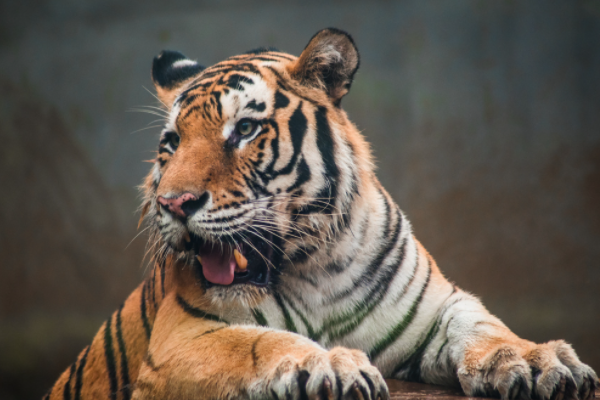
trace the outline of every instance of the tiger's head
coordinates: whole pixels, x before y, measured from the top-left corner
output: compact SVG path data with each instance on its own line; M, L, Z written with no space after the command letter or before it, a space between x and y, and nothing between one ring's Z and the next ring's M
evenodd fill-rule
M359 63L359 55L351 36L337 29L325 29L316 34L299 57L264 48L233 57L206 69L177 52L165 51L154 59L152 74L158 97L169 115L161 135L155 164L144 185L145 199L142 218L147 215L152 229L151 244L159 255L174 254L197 270L210 297L221 302L236 300L250 304L260 300L284 273L310 273L311 268L323 268L322 263L335 252L330 246L350 224L351 209L361 184L371 173L369 149L340 106L341 99L348 92Z

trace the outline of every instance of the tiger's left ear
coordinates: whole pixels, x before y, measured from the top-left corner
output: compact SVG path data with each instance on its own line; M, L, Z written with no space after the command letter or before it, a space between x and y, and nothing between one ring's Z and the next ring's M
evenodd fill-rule
M162 103L170 109L181 90L184 85L200 73L205 68L196 62L189 59L182 54L176 51L164 51L154 58L152 68L152 79L156 89L158 97Z
M360 60L358 51L351 36L344 31L334 28L328 28L317 32L310 41L295 64L291 66L289 71L292 77L298 80L303 84L324 89L335 105L339 106L343 96L347 94L351 85L354 75L358 69Z

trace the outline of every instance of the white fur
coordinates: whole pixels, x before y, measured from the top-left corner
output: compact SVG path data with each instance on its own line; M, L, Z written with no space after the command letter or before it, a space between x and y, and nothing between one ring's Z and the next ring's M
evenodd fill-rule
M171 65L171 68L179 68L187 66L193 66L197 65L197 62L187 59L182 59L184 60L179 60L175 62Z

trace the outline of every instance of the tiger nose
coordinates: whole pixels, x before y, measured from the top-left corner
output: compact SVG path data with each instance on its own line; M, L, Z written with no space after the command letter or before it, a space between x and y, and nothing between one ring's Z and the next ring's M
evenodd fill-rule
M167 198L160 196L158 197L157 201L172 214L182 218L186 218L193 214L201 208L208 202L210 195L208 191L206 191L197 197L197 196L191 193L187 192L177 197Z

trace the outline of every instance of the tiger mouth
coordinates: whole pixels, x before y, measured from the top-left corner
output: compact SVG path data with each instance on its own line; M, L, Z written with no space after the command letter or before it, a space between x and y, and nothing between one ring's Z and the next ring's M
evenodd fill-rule
M209 241L191 234L189 246L194 254L194 265L200 273L206 285L207 289L216 286L226 286L246 284L262 287L267 286L270 280L273 261L272 234L265 233L258 236L246 237L244 241L227 242L223 241Z

